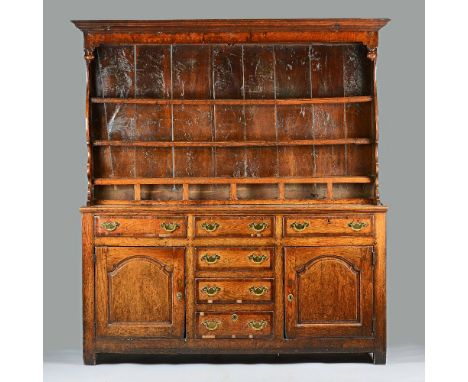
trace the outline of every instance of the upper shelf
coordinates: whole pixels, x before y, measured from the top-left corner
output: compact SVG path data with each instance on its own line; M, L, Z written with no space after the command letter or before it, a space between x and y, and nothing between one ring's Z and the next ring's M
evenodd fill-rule
M345 145L349 144L364 145L368 145L373 142L367 138L348 138L346 139L322 139L304 140L274 141L198 141L150 141L106 140L97 140L93 142L93 146L122 146L145 147L223 147L272 146L306 146L315 145L319 146L328 145Z
M372 102L372 96L352 96L350 97L339 97L317 98L302 98L280 99L165 99L143 98L107 98L93 97L91 100L92 103L103 103L126 104L169 104L176 105L180 104L189 105L212 104L217 105L284 105L307 104L330 104L353 103Z

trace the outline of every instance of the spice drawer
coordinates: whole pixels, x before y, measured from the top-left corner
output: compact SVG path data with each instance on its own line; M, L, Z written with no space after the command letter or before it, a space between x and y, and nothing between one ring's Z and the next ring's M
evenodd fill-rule
M201 338L249 338L268 337L272 335L273 317L273 312L225 312L221 313L215 312L196 312L196 337Z
M202 271L218 271L241 270L253 271L258 270L271 270L273 263L274 249L266 247L248 247L236 248L214 247L201 247L196 249L196 269Z
M373 220L371 216L362 216L358 215L354 216L299 216L287 216L283 218L283 228L284 236L306 236L327 234L334 235L371 235L373 232Z
M202 237L273 237L274 218L271 216L246 216L200 217L195 217L195 236Z
M201 279L196 279L196 297L198 303L268 303L272 302L274 293L273 288L274 284L273 279L262 278L240 279L223 279L219 278Z
M186 218L169 216L165 217L145 216L95 216L94 221L95 232L96 236L121 236L144 237L186 237Z

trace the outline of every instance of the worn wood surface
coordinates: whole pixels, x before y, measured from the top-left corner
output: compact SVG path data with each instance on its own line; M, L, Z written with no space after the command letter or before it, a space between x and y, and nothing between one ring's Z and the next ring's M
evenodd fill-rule
M286 319L285 325L287 338L306 337L370 337L373 333L373 302L372 251L370 247L315 247L311 248L287 247L285 251L285 305Z
M83 32L87 73L86 109L87 173L88 181L87 206L83 208L83 347L85 364L95 364L97 353L226 354L344 352L372 352L376 363L386 363L385 207L380 204L378 185L378 120L376 74L378 31L389 19L300 19L288 20L74 21Z
M196 316L197 338L204 338L208 339L221 338L233 339L244 338L256 338L271 337L273 330L273 312L241 312L234 309L230 312L219 313L214 311L202 312L197 312Z
M295 216L288 216L284 218L284 227L285 235L290 237L297 236L301 237L313 235L325 235L329 234L340 235L370 235L373 231L373 224L372 217L363 215L340 216L338 217L331 216L323 217L309 217L302 215L297 215Z
M222 303L237 304L267 302L273 301L274 291L274 282L270 279L258 279L254 278L250 279L219 279L214 277L209 279L195 279L197 294L197 302L211 304Z
M142 237L186 237L186 218L169 216L168 217L160 216L157 217L153 216L126 217L118 216L95 216L95 232L96 236L119 236ZM111 224L111 227L106 229L106 224Z
M273 248L257 247L237 247L233 248L217 247L200 247L196 249L196 268L201 271L205 270L210 272L217 271L247 270L251 271L258 270L271 270L274 263L274 252Z
M129 337L159 337L163 338L182 337L184 333L184 248L118 248L96 247L96 327L97 335L104 336Z

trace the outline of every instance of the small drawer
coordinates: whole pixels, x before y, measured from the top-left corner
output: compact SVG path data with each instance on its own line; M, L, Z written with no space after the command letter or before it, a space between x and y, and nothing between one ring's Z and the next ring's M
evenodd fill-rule
M336 235L371 235L373 232L373 220L371 216L330 216L326 217L294 216L288 216L283 219L284 225L284 236L306 236L327 234Z
M197 338L251 338L268 337L272 335L273 319L273 312L234 312L196 312L196 334Z
M183 217L165 217L143 216L131 217L133 216L95 216L95 232L97 236L122 236L145 237L186 237L186 219Z
M274 248L258 247L226 248L220 247L204 247L202 248L196 248L196 269L199 270L227 271L232 270L271 270L273 264Z
M274 218L270 216L241 216L219 217L213 216L215 217L195 217L195 235L199 237L273 237Z
M216 279L196 279L196 286L197 290L196 294L198 303L267 303L272 302L274 293L273 288L273 279Z

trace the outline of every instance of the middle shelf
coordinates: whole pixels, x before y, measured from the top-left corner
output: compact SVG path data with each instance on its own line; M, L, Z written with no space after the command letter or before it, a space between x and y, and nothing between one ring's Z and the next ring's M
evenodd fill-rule
M361 145L368 145L373 143L371 139L365 138L348 138L344 139L320 139L300 140L278 141L195 141L139 141L117 140L97 140L93 142L93 146L113 146L148 147L235 147L258 146L289 146L342 145L352 144Z

